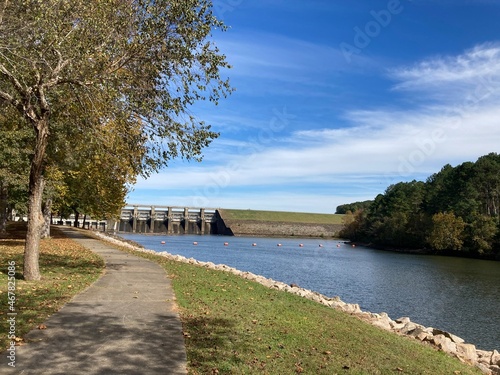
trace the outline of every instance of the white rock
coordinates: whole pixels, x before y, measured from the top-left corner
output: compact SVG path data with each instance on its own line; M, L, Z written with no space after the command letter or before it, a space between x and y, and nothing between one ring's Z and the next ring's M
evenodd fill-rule
M491 360L492 358L493 352L489 351L477 350L478 360L478 362L483 364L488 365L492 364Z
M405 324L411 322L411 321L409 317L403 317L396 319L395 322L401 324Z
M457 347L455 343L449 338L444 335L440 334L439 335L435 335L431 340L437 347L447 353L452 354L456 354L457 352Z
M472 364L477 362L478 360L478 356L475 345L471 344L462 343L458 343L456 344L457 350L457 355L461 358L465 360L467 362Z
M496 350L494 350L491 357L491 364L494 365L500 366L500 353Z
M496 375L500 374L500 366L496 365L493 365L489 366L489 368L492 374Z

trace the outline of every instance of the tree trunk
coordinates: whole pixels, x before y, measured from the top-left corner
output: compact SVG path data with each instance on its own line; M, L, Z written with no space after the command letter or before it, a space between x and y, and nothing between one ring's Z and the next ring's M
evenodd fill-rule
M24 255L24 269L23 271L25 280L41 280L41 275L39 269L39 248L41 231L44 221L42 211L42 196L44 188L43 170L44 158L48 140L48 119L34 120L34 125L36 136L36 143L33 157L31 161L30 172L28 198L28 217L26 241Z
M74 221L74 227L77 228L79 227L79 212L76 210L74 210L75 214Z
M0 233L5 233L6 231L7 215L8 215L7 211L8 205L7 201L8 197L8 191L6 185L2 182L0 182Z
M47 199L44 204L43 207L43 215L44 221L43 226L41 232L41 237L42 239L50 237L51 214L51 209L52 201L51 199Z

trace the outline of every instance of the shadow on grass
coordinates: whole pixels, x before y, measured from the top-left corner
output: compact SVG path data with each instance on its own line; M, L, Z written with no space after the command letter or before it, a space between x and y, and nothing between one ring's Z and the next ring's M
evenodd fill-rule
M200 317L188 317L183 318L183 323L184 331L190 334L186 339L189 343L187 346L188 350L188 356L191 367L203 373L210 373L216 367L224 367L228 369L241 363L238 353L235 349L237 346L242 351L242 345L240 341L237 345L233 344L239 340L240 334L237 330L233 321L229 319L215 318L202 316ZM250 350L250 348L243 348L243 350Z
M0 239L20 239L24 240L26 236L27 224L26 222L7 222L6 232L2 233L0 233Z
M61 255L41 253L40 256L40 262L43 266L43 268L47 269L55 267L67 267L85 269L94 269L98 264L97 262L90 259L69 257L66 255Z

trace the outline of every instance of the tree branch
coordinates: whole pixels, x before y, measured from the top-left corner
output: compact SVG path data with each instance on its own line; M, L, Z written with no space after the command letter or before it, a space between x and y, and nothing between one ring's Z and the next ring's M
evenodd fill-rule
M10 0L5 0L2 7L1 6L0 13L0 26L3 22L3 18L5 11L6 7L7 8L9 1Z
M15 88L20 94L24 94L25 93L25 89L17 79L4 65L0 63L0 73L9 79L9 81L13 84Z
M11 104L12 105L17 109L20 111L23 111L23 106L21 102L13 97L9 94L3 91L0 91L0 99Z

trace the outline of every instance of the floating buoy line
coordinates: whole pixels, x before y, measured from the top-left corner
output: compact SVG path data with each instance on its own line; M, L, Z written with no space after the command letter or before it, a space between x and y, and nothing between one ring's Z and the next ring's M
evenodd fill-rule
M250 245L253 247L256 247L258 243L254 242ZM191 244L193 244L193 246L197 246L199 242L195 241ZM281 243L277 243L276 245L277 247L281 247L284 245ZM304 247L304 243L300 243L299 242L298 247ZM162 240L160 243L163 245L167 244L166 243L166 241ZM229 246L229 242L224 242L223 245L225 246ZM342 247L340 243L337 243L336 247L338 248ZM318 243L318 247L322 248L324 245L320 243L319 245ZM351 244L352 248L353 247L357 246L355 244Z

